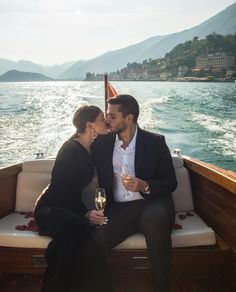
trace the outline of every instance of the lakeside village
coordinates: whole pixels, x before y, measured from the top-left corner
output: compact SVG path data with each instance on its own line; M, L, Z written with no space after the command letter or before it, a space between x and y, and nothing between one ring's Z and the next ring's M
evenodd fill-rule
M236 38L236 34L232 35L224 36L214 34L207 36L205 40L200 40L196 37L192 40L176 46L171 52L166 54L165 58L161 58L154 60L150 59L146 60L141 63L128 63L126 67L115 72L109 73L109 80L118 81L210 81L231 82L235 82L236 78L236 56L235 58L236 47L235 42ZM95 74L90 72L86 74L86 81L90 81L103 80L103 74ZM229 45L228 39L232 40Z

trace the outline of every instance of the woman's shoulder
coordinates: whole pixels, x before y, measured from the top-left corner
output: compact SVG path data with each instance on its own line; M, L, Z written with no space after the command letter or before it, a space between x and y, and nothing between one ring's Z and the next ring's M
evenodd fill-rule
M113 147L115 139L115 136L111 134L106 134L108 135L99 135L95 140L93 144L92 142L91 148L92 156L97 158L100 157L99 159L101 158L100 156L101 154L110 153L110 149Z
M82 146L80 144L73 140L69 140L65 141L58 152L57 157L57 159L65 158L64 157L73 159L76 154L76 156L77 158L79 154L84 152L83 151Z
M74 149L76 149L75 145L76 147L76 145L74 141L72 140L68 140L64 142L58 152L58 154L61 153L73 150Z
M105 145L109 145L109 144L114 142L115 138L115 135L113 134L108 134L104 135L98 135L98 136L92 145L92 148L97 147L101 146L100 145L104 146Z

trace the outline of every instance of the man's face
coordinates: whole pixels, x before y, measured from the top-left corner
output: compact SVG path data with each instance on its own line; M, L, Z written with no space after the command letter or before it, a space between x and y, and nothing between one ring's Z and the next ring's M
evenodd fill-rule
M123 117L122 113L119 110L119 105L112 105L108 104L107 114L107 118L106 119L108 128L111 133L120 133L126 130L127 128L127 117Z

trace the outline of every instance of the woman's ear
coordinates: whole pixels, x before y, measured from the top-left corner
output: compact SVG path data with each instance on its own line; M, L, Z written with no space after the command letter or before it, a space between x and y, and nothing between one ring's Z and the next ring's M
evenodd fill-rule
M90 131L93 129L92 123L91 122L87 122L86 125L86 129Z

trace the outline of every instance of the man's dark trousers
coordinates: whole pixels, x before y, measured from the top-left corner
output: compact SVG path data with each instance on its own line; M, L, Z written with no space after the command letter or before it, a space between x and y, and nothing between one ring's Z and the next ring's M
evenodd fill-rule
M150 256L153 274L154 288L154 292L165 292L169 291L169 281L168 277L169 273L171 257L171 232L174 221L175 212L172 197L167 198L151 200L139 200L121 203L114 203L109 209L106 214L109 220L108 223L104 228L95 230L94 236L96 240L106 254L114 247L131 235L135 233L140 233L144 234L148 250Z

